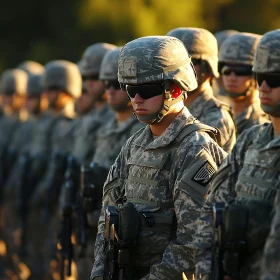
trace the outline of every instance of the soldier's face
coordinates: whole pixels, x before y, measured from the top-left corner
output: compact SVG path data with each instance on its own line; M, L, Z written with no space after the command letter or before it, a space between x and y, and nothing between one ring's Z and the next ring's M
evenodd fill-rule
M279 104L280 102L280 86L278 87L270 87L266 80L263 80L258 86L259 91L260 101L262 105L271 106L275 106Z
M25 105L28 111L34 114L38 113L39 111L40 113L40 105L41 101L40 97L28 97L26 100L26 101Z
M104 93L104 86L102 81L101 80L85 79L85 86L88 92L92 97L95 100L99 101Z
M88 92L83 92L81 96L77 99L76 104L78 113L83 115L84 114L88 113L92 108L93 106L93 100L91 96Z
M225 90L233 93L237 93L237 94L245 92L250 86L252 81L252 77L251 76L247 76L235 75L237 74L233 71L226 75L224 74L222 74L222 79Z
M138 94L136 94L134 98L131 98L131 101L133 108L134 111L137 116L147 116L151 114L153 114L159 111L163 104L164 100L164 93L161 94L163 95L158 95L148 99L144 99Z

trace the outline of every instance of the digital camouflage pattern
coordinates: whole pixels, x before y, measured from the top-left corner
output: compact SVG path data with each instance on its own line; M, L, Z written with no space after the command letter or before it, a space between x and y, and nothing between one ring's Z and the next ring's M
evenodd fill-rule
M261 38L261 35L250 33L241 32L243 33L238 33L231 36L225 40L221 46L219 53L218 60L219 58L219 63L230 63L234 64L253 65L254 58L254 54L257 46Z
M279 239L280 233L279 231L280 227L280 192L279 189L275 198L274 205L274 214L272 222L271 227L270 233L266 241L263 257L262 266L262 273L261 280L276 280L280 279L280 254L279 250L280 246L280 237Z
M198 96L188 109L192 115L200 121L210 126L218 128L221 133L221 147L228 153L231 151L236 141L236 132L235 125L231 111L227 104L220 101L213 96L213 91L210 86L202 92Z
M72 154L77 159L83 164L87 164L91 162L93 154L94 154L96 147L97 132L103 125L110 121L114 116L112 110L105 104L100 110L94 109L88 114L82 118L80 125L81 126L77 126L77 130L75 133L75 142L73 147Z
M146 37L138 38L126 44L122 49L119 56L118 69L118 79L120 83L125 84L144 83L169 80L174 81L185 91L189 91L193 90L197 87L197 83L190 57L189 56L183 43L177 38L168 36L148 36Z
M219 77L218 67L218 48L217 41L214 35L209 31L205 29L201 28L185 28L177 28L170 31L165 35L175 37L179 39L183 42L189 53L192 58L197 59L201 59L208 62L211 70L214 77Z
M104 209L109 205L117 206L118 202L123 199L133 202L138 212L144 212L153 213L160 216L172 218L175 213L177 220L177 239L171 238L170 233L157 232L144 227L140 228L138 241L132 257L135 267L150 267L150 273L141 279L180 279L183 270L189 277L194 269L194 254L192 241L198 215L207 190L207 184L215 171L227 154L204 132L194 132L187 136L175 146L176 140L182 130L193 117L185 107L182 112L176 117L162 135L154 138L148 125L132 136L123 147L121 152L111 168L103 189L103 206L99 221L98 234L95 247L95 262L92 270L91 279L98 276L103 277L105 260L104 243ZM200 177L202 169L208 175ZM164 202L166 206L159 207Z
M237 136L239 136L244 130L249 128L255 125L264 124L262 123L270 122L269 117L261 108L258 100L256 100L256 101L246 108L243 112L239 114L234 116L235 121L237 129Z
M256 51L255 58L255 62L253 67L253 71L262 73L267 72L279 72L280 70L280 62L279 64L280 58L279 44L280 36L280 29L279 29L268 32L265 35L261 40L260 44L257 49Z
M219 50L222 44L226 39L234 34L238 33L238 31L234 30L220 30L222 31L218 31L214 33L214 35L217 41L218 45L218 48Z
M212 221L212 216L213 206L215 202L228 202L235 198L237 202L245 204L253 200L264 200L269 202L273 205L274 198L279 187L280 178L279 165L279 156L280 138L274 139L272 124L266 123L246 130L240 135L231 153L223 163L216 174L211 183L211 191L204 205L198 222L198 226L194 240L197 248L196 263L196 272L197 276L211 273L211 263ZM247 263L242 268L240 272L241 279L252 280L257 280L260 276L260 265L263 249L263 245L251 253L246 256ZM247 237L248 239L256 233L257 226L248 227ZM259 211L263 211L260 207Z
M129 119L119 124L116 118L117 117L113 118L99 130L97 137L96 144L96 149L92 161L100 166L105 167L103 168L109 169L113 164L127 139L145 125L140 122L132 115Z
M105 43L95 43L87 48L78 64L82 75L84 76L88 75L99 74L100 68L102 61L103 58L105 54L108 50L111 50L116 48L116 46L111 44Z
M118 78L118 74L117 76L118 70L118 59L121 49L121 47L118 47L118 48L111 50L108 51L104 56L101 64L99 78L101 80L117 80Z
M69 61L61 60L54 60L47 63L45 67L45 71L42 80L42 82L44 89L58 89L70 95L75 98L78 98L81 94L82 85L82 81L79 69L77 65Z

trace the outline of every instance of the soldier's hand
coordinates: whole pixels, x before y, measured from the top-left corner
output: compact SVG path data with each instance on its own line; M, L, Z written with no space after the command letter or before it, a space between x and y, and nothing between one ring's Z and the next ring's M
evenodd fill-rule
M202 276L201 280L210 280L210 275L208 274L206 274Z

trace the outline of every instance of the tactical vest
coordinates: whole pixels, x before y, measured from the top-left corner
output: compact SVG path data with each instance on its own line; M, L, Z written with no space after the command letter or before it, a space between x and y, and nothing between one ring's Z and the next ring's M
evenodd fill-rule
M163 180L159 181L155 179L150 179L129 175L124 186L130 185L135 186L139 185L141 189L148 190L155 197L162 197L162 193L166 192L165 199L154 201L150 201L134 197L133 194L127 193L126 200L143 206L143 208L150 209L139 213L140 217L140 231L138 237L137 245L133 253L135 260L135 266L149 266L157 261L161 260L163 252L164 252L171 239L174 239L176 235L176 219L174 213L174 204L172 194L168 192L169 188L169 180ZM217 142L219 142L219 133L216 129L201 123L195 119L191 119L189 124L185 126L176 139L167 146L150 151L153 153L153 159L152 161L136 156L128 160L128 165L133 166L151 168L156 174L161 170L169 173L169 172L174 161L177 149L182 140L194 132L206 132ZM147 195L139 195L139 197L144 197Z

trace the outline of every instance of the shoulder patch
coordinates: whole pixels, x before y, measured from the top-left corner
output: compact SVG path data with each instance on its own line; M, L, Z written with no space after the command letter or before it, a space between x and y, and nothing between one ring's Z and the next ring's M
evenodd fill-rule
M193 176L192 179L200 184L204 185L206 186L209 182L213 175L215 174L216 170L210 163L209 161L206 161Z

